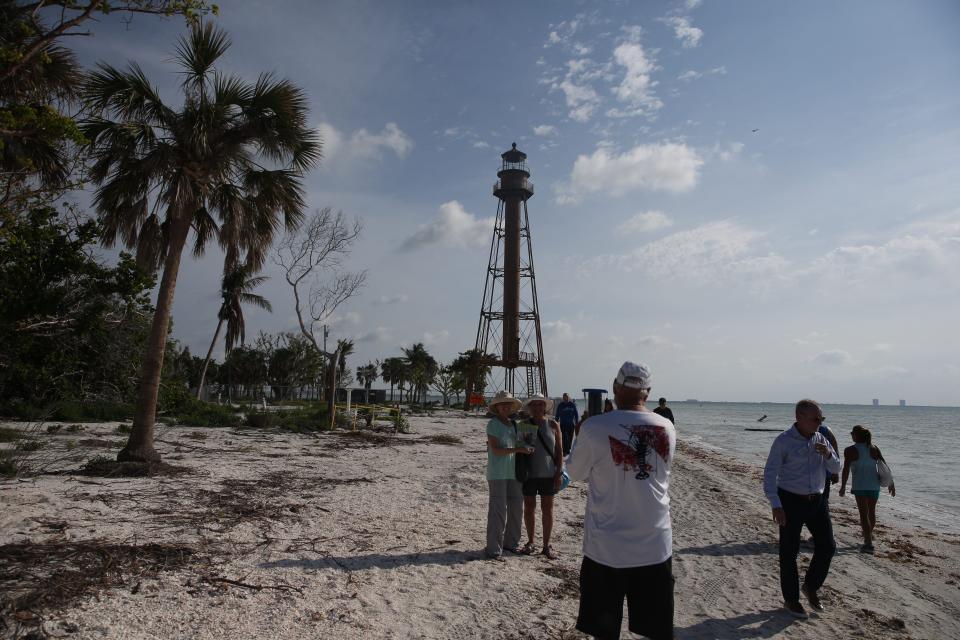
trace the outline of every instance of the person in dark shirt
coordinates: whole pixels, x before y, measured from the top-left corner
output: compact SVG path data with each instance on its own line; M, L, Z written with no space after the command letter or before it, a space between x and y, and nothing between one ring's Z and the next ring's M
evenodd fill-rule
M564 455L569 454L573 441L575 431L578 425L579 411L575 402L571 400L568 393L564 393L562 402L558 403L555 413L555 419L560 425L562 437L562 446Z
M671 409L667 406L667 402L666 398L662 397L658 400L658 405L653 411L657 414L668 419L673 423L675 423L674 417Z

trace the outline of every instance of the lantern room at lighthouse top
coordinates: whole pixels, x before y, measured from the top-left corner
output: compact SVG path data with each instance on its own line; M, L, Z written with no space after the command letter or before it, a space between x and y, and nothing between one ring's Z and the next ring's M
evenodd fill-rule
M511 198L518 198L522 200L528 200L534 194L534 184L529 180L530 174L526 162L527 155L516 147L514 142L511 149L501 154L502 163L497 175L499 179L495 184L493 190L494 195L503 200Z

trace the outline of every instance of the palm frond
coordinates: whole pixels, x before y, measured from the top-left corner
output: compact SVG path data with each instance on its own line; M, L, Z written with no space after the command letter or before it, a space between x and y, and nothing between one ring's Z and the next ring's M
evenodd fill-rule
M207 75L212 69L217 60L228 50L231 45L229 38L225 32L216 28L210 22L192 27L188 35L180 38L178 42L176 60L177 64L183 68L184 78L181 86L186 90L193 90L202 89Z
M131 62L127 71L122 71L106 63L99 63L96 70L90 73L83 87L82 94L87 105L96 113L111 113L121 120L141 120L155 124L164 123L174 116L174 112L164 104L157 89L153 87L138 64Z
M256 294L242 293L239 300L243 303L253 305L272 313L272 307L269 301L262 296Z

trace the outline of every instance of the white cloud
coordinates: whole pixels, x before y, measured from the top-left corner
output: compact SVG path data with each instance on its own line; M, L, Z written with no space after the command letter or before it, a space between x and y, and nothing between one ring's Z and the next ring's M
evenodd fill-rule
M820 352L812 358L812 363L828 366L847 366L853 363L853 357L846 351L837 349Z
M909 374L911 372L906 368L899 365L886 365L869 370L867 373L880 377L901 377Z
M442 330L435 332L430 332L428 331L423 333L423 341L426 346L436 346L447 342L450 335L449 330Z
M692 25L687 17L671 17L664 20L673 27L676 38L680 41L683 48L694 48L698 46L703 34L702 30Z
M566 105L569 109L568 116L578 122L587 122L591 117L600 103L600 98L596 91L590 86L585 84L578 84L568 76L568 77L554 86L564 92Z
M323 122L316 126L323 142L323 159L322 168L327 169L348 165L358 161L381 161L385 152L391 152L401 159L405 158L413 148L415 142L394 123L389 121L379 133L372 133L364 128L356 130L347 138L330 123Z
M617 227L618 233L644 233L671 226L674 222L661 211L652 210L635 214Z
M389 305L401 303L406 303L409 299L408 294L397 294L389 296L382 296L373 302L376 305Z
M641 271L661 280L685 280L702 285L724 280L736 280L742 284L750 277L754 282L768 285L784 272L788 262L777 254L761 254L756 246L764 234L729 221L725 220L707 224L690 230L681 231L642 245L630 253L599 256L585 262L581 268L582 275L612 269L625 272Z
M561 320L543 322L543 328L549 339L561 341L573 339L575 335L572 325L565 321Z
M702 0L685 0L685 5L688 10L692 10L698 7L702 4Z
M393 333L391 329L379 326L372 330L358 336L355 340L360 343L364 343L387 342L391 340Z
M688 70L681 73L677 78L682 81L687 82L706 76L713 75L726 75L727 71L726 66L720 66L704 71Z
M426 245L437 244L456 247L479 247L489 243L494 221L493 217L478 219L464 209L460 203L454 200L442 204L437 215L431 223L421 226L415 233L404 240L400 247L400 251L411 251Z
M357 326L361 321L361 315L355 312L348 312L342 315L336 314L326 319L326 323L332 327L339 326L341 327L346 326Z
M929 233L899 235L883 243L839 246L816 260L808 271L809 275L818 275L828 280L840 280L847 284L878 280L887 277L916 283L924 282L927 277L946 276L944 281L956 287L956 281L949 274L960 267L960 236L949 236L949 229L933 228Z
M795 338L791 341L796 345L803 346L821 343L824 337L821 333L814 331L801 338Z
M696 185L703 160L693 148L681 143L661 143L655 144L639 145L621 154L601 146L590 156L580 155L575 162L568 182L558 188L558 203L578 202L585 194L604 192L617 196L636 191L664 191L681 192L688 191Z
M744 143L738 142L734 142L723 146L717 145L714 150L718 158L723 162L728 162L739 156L745 147Z
M533 133L538 136L548 136L555 135L557 131L556 127L551 125L541 125L533 127Z
M663 336L655 334L651 334L642 337L637 340L637 346L648 348L660 348L676 346L671 340Z
M653 90L657 83L651 77L651 73L657 68L653 60L649 58L642 45L636 42L627 42L618 46L614 51L614 62L625 69L623 79L619 85L614 88L614 95L628 107L624 110L612 109L606 113L610 116L617 117L640 115L649 115L663 106L662 101L654 95Z

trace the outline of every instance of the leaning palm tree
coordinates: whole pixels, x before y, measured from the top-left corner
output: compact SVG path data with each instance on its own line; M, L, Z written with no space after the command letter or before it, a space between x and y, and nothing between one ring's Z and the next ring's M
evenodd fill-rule
M214 68L231 44L225 34L208 24L196 26L180 41L175 59L181 69L184 102L179 109L166 105L135 62L125 71L101 63L85 83L84 96L94 116L82 123L93 161L90 176L98 186L94 201L103 229L103 241L108 247L118 240L135 249L141 266L162 271L156 306L141 373L133 427L129 440L118 456L118 460L155 461L160 459L153 445L156 402L173 298L181 257L191 231L195 231L193 254L200 255L213 237L223 249L245 254L244 262L259 270L278 227L297 228L305 208L302 174L320 159L320 140L307 123L307 96L292 83L263 74L252 84Z
M412 372L410 377L414 384L415 393L414 402L419 399L422 404L426 402L426 389L435 377L438 367L436 360L427 352L423 343L416 343L410 348L403 348L406 359L409 363Z
M242 307L243 304L250 304L272 312L272 308L268 300L262 296L253 293L251 291L268 279L262 276L253 276L254 272L249 265L240 265L232 268L228 266L221 283L221 295L222 303L218 313L218 323L204 362L197 392L197 400L202 397L207 369L222 328L226 323L225 346L225 354L237 345L245 343L245 324Z

